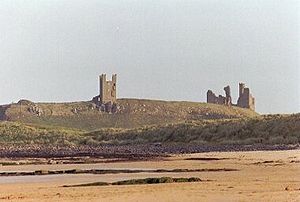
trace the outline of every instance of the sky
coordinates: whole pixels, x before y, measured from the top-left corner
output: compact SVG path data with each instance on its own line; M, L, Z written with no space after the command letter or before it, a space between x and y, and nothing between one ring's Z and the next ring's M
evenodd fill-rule
M238 94L238 82L245 82L256 99L256 108L259 113L296 113L300 111L300 1L296 0L118 0L0 0L0 104L16 102L22 98L37 102L63 102L89 100L94 96L99 94L98 75L105 72L110 79L112 73L118 74L118 98L134 98L205 102L207 89L211 89L217 94L224 94L223 87L227 85L231 86L233 101L236 102Z

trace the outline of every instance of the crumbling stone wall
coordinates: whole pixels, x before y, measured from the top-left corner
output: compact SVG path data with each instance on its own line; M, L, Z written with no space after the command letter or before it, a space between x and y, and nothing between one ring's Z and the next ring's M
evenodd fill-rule
M240 83L239 86L239 97L236 105L234 104L232 104L232 100L230 86L228 86L224 87L225 94L226 96L225 97L221 95L217 96L210 90L207 91L207 103L210 103L223 105L230 106L232 105L237 106L243 108L247 108L252 110L255 111L255 99L250 92L250 89L245 87L245 85L244 83Z
M207 102L210 103L218 104L223 105L224 103L224 106L226 102L226 98L221 95L217 96L210 90L207 92Z
M226 96L227 97L225 97L221 95L217 96L210 90L208 90L207 95L207 103L210 103L224 105L231 106L232 104L231 97L230 86L226 86L224 89Z

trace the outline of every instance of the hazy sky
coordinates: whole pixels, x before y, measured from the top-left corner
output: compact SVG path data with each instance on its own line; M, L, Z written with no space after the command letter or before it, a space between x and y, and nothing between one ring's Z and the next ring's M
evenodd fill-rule
M209 88L219 95L225 85L231 85L233 100L237 101L238 82L243 81L249 86L256 99L257 111L263 113L283 113L300 112L300 1L296 0L184 0L125 0L121 1L105 0L0 0L0 103L12 103L24 98L34 101L71 101L88 100L98 94L98 74L106 72L110 78L111 73L118 73L118 97L128 97L171 100L206 101L206 93Z

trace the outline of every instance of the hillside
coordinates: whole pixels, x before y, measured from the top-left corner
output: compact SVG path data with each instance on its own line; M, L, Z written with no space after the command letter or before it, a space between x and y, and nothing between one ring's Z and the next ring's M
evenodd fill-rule
M96 143L133 144L166 143L164 144L177 143L191 143L203 145L230 144L300 144L300 114L296 115L272 115L248 119L215 120L194 121L175 124L168 124L160 127L154 126L127 130L117 131L114 132L105 130L95 131L84 136L89 137Z
M96 146L109 144L110 145L128 145L151 144L173 144L211 145L277 145L300 144L300 113L293 115L274 115L264 116L248 119L206 120L194 121L190 121L174 124L169 124L157 126L149 126L130 129L102 129L98 131L88 132L63 128L34 126L13 122L0 122L0 141L1 145L11 144L28 145L69 146Z
M250 110L234 107L227 107L219 105L193 102L180 102L166 101L150 100L128 99L119 99L118 104L119 108L116 114L111 114L100 112L92 102L57 103L34 103L26 100L22 100L17 103L0 107L0 117L2 120L15 121L33 125L44 126L74 128L87 131L91 131L103 128L133 128L151 125L174 123L185 121L213 119L224 119L247 118L252 118L258 116L258 114Z

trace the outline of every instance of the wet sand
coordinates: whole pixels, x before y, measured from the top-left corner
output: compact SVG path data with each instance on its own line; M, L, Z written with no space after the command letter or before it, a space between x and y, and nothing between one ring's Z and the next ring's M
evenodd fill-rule
M5 171L24 171L47 170L78 169L206 169L222 168L237 169L239 171L225 172L158 173L128 173L95 175L91 174L74 174L31 176L20 176L0 177L0 201L74 201L137 201L182 201L300 201L300 150L289 150L287 151L264 151L242 152L216 152L185 155L177 155L159 160L128 162L102 163L93 164L41 165L0 166L0 172ZM113 182L122 180L152 177L163 177L161 176L176 177L198 177L208 181L189 183L146 185L109 186L105 187L87 187L63 188L62 185L73 185L100 181L105 182ZM219 160L210 160L206 158L219 158Z

